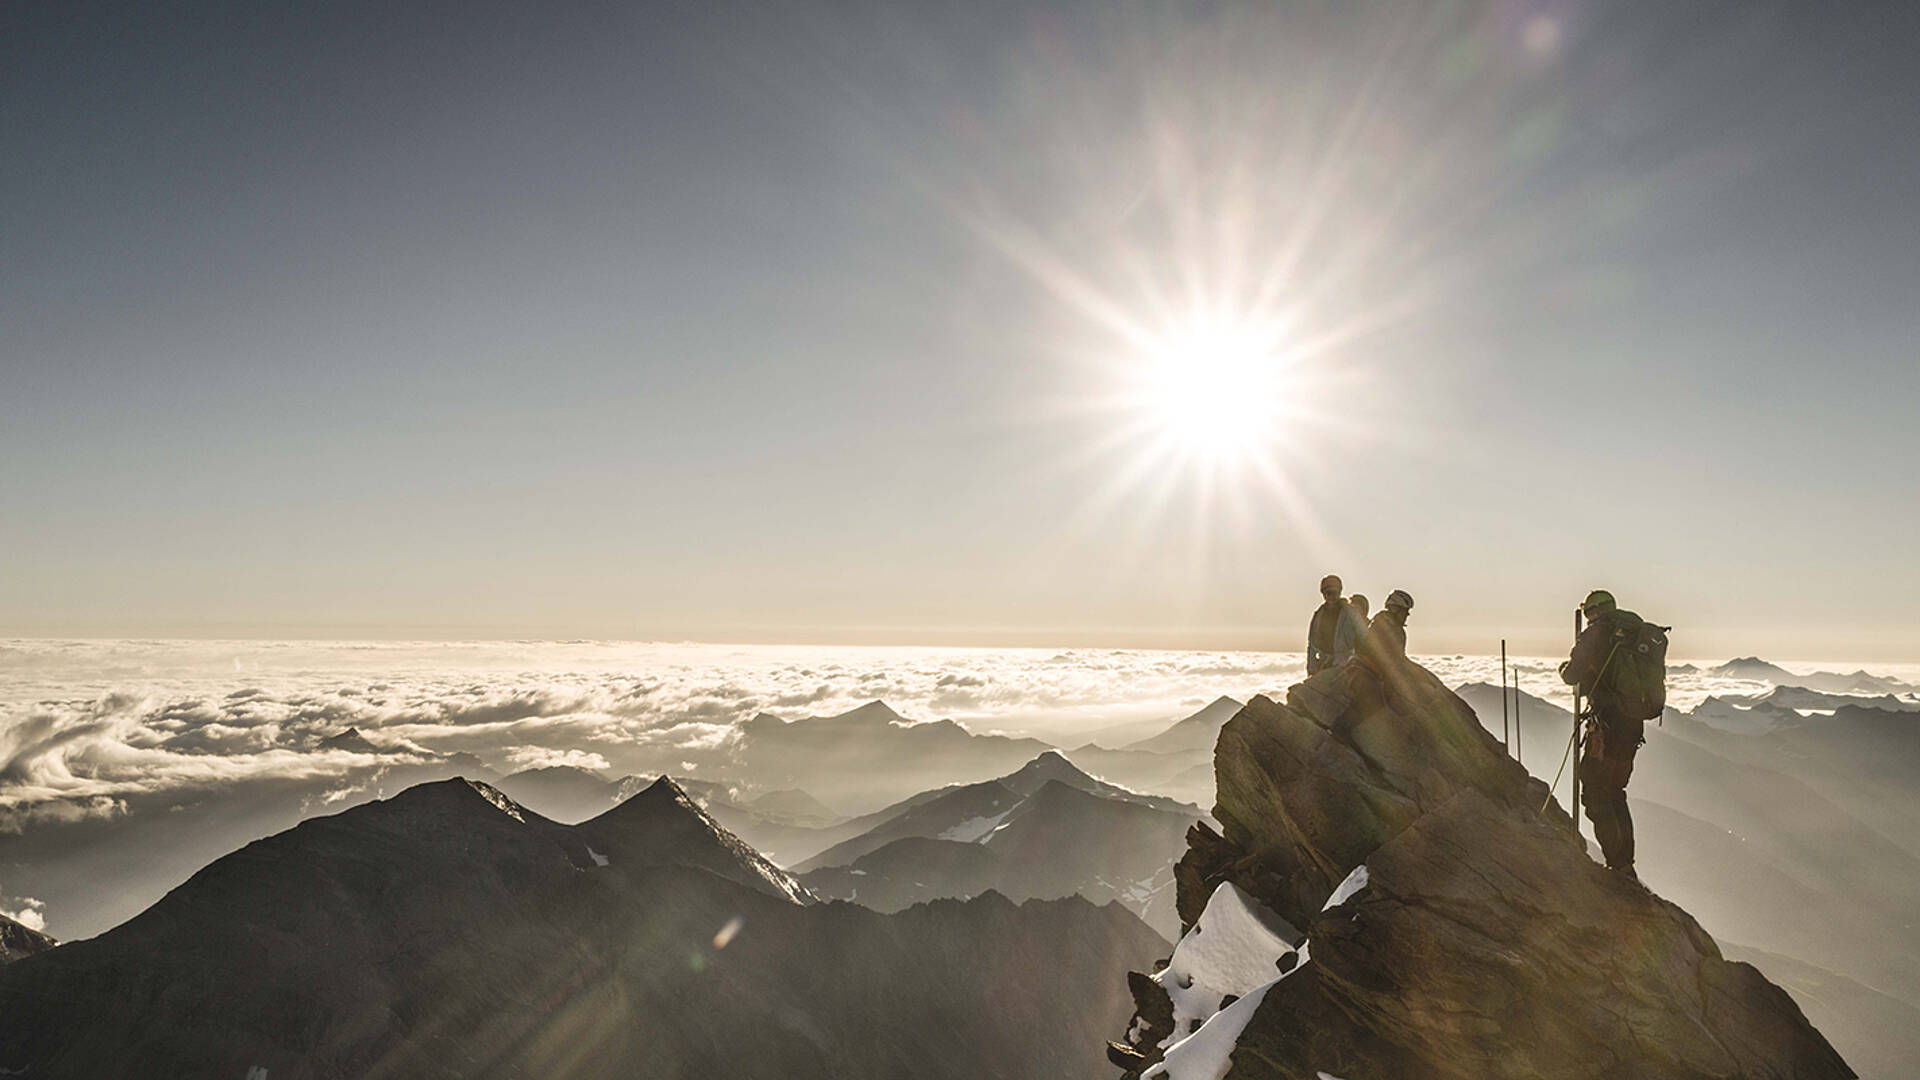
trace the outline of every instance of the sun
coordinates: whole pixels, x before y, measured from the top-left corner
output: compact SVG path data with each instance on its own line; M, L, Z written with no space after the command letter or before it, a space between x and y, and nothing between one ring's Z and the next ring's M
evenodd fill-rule
M1155 337L1141 350L1135 373L1134 403L1145 423L1169 451L1207 463L1224 464L1260 453L1282 435L1288 402L1290 360L1285 349L1285 335L1278 326L1221 318L1198 318Z

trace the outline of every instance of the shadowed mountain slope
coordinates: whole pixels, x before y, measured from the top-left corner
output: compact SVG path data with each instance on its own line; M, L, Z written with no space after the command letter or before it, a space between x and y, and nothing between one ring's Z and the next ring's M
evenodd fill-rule
M1913 1075L1915 1063L1920 1061L1920 1009L1819 966L1782 954L1721 942L1726 958L1751 963L1790 993L1812 1022L1839 1047L1847 1048L1847 1061L1858 1070L1863 1080L1907 1080Z
M1223 695L1195 713L1176 722L1158 735L1129 744L1125 749L1155 753L1209 752L1216 741L1220 728L1240 710L1242 703L1230 697Z
M989 888L1015 898L1081 895L1096 902L1119 900L1164 934L1178 929L1171 906L1171 864L1181 851L1186 828L1201 817L1199 809L1156 796L1144 796L1086 775L1057 753L1047 752L1008 776L981 784L956 787L905 810L868 833L828 850L800 867L803 882L823 897L849 899L885 911L936 897L968 896Z
M214 1076L329 1077L819 1077L1055 1077L1097 1069L1099 1032L1126 1015L1119 973L1165 946L1125 909L1073 900L1017 906L996 894L884 916L852 905L817 905L695 807L677 785L662 779L617 809L578 827L555 825L483 783L433 783L263 839L209 866L123 927L0 967L0 1072L50 1078Z
M841 828L872 821L863 831L795 865L796 872L804 873L827 866L844 866L892 841L911 836L974 842L984 839L988 832L1004 823L1006 814L1049 782L1057 782L1102 798L1147 806L1169 814L1199 816L1198 807L1161 796L1134 791L1088 775L1056 750L1047 750L1007 775L992 780L922 792L871 815L844 824Z
M1293 686L1285 706L1259 696L1223 728L1215 753L1221 834L1197 825L1176 874L1183 926L1249 911L1305 932L1305 948L1279 950L1263 973L1223 963L1190 931L1174 955L1195 973L1173 986L1136 976L1137 1021L1111 1053L1135 1075L1153 1070L1164 1055L1187 1075L1313 1080L1326 1077L1536 1078L1597 1080L1760 1077L1820 1080L1854 1075L1784 992L1746 964L1726 961L1708 934L1684 911L1592 862L1562 809L1547 802L1547 788L1505 755L1466 705L1420 665L1402 661L1381 678L1349 666ZM1188 1069L1217 1053L1218 1071Z

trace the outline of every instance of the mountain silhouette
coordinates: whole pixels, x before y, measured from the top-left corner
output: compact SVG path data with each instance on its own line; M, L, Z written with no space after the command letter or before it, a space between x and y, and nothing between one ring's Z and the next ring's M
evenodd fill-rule
M848 899L886 912L937 897L970 896L989 888L1015 898L1047 898L1078 894L1098 902L1118 899L1163 934L1178 932L1171 904L1171 864L1183 848L1185 829L1202 816L1197 807L1130 791L1089 775L1051 750L1004 777L979 784L957 786L923 798L862 835L842 843L795 867L808 888L824 898Z
M1178 721L1160 734L1128 745L1125 749L1158 753L1176 753L1192 751L1211 752L1221 727L1243 707L1241 702L1223 695L1195 713Z
M995 894L885 915L848 904L819 905L697 807L678 785L662 778L611 811L579 826L557 825L481 782L428 783L255 842L209 865L131 921L100 936L31 955L0 968L0 1072L51 1078L215 1076L580 1078L638 1074L667 1077L1056 1077L1098 1069L1098 1037L1127 1013L1121 973L1165 944L1126 909L1075 899L1017 905Z

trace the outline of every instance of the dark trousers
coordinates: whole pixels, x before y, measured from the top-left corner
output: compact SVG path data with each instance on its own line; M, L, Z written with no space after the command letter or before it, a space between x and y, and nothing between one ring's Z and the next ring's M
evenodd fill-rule
M1610 868L1632 867L1635 854L1633 826L1625 791L1632 773L1634 757L1642 738L1645 723L1598 714L1583 743L1578 769L1581 786L1581 804L1592 825L1606 863Z

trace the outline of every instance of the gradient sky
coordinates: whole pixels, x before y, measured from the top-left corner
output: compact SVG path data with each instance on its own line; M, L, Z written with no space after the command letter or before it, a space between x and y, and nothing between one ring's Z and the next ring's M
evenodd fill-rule
M1914 572L1920 321L1920 6L1902 3L1099 3L10 5L0 24L0 636L640 637L724 640L1203 646L1295 649L1323 571L1379 598L1396 585L1416 595L1414 651L1554 650L1578 597L1598 585L1676 630L1676 653L1906 661L1920 656L1920 576ZM1271 474L1153 453L1115 394L1138 331L1204 310L1279 312L1298 347L1286 424L1265 447Z

